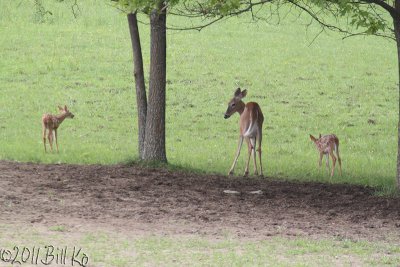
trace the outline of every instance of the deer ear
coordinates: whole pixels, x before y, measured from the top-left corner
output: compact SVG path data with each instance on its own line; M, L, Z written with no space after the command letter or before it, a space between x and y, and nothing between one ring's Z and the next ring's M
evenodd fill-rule
M234 94L235 97L239 97L241 93L241 89L239 88L238 87Z
M67 111L68 109L66 105L64 105L64 110Z
M320 132L319 137L320 139L322 136Z
M63 109L63 108L59 106L58 107L58 108L61 112Z
M241 94L241 98L244 98L247 94L247 89L246 89L242 91Z
M310 139L315 142L316 140L316 138L314 136L310 134Z

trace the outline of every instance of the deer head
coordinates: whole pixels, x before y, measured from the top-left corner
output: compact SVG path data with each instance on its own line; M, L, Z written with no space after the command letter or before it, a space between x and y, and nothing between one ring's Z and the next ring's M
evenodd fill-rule
M321 140L322 135L320 134L319 133L319 138L318 139L314 137L314 136L310 134L310 138L315 144L320 138Z
M312 142L313 140L314 144L318 139L314 137L314 136L310 134L310 138Z
M58 106L60 112L64 115L66 116L64 117L74 118L74 114L69 111L67 106L65 104L64 107L62 107Z
M242 100L246 95L247 94L247 90L240 91L242 90L239 88L235 91L234 96L230 101L229 100L228 107L225 113L224 118L227 119L233 114L236 112L237 112L241 113L243 110L245 105Z

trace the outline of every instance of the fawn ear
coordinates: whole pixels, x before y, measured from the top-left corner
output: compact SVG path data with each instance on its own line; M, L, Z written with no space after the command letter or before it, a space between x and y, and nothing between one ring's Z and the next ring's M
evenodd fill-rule
M320 132L319 137L320 139L322 136Z
M316 140L316 138L314 136L310 134L310 138L314 143Z
M234 97L239 97L241 93L241 89L239 88L237 88L234 94Z
M59 106L58 107L59 111L63 111L63 108Z
M66 105L64 105L64 110L67 111L68 111L68 109Z
M241 98L244 98L247 94L247 89L246 89L242 91L241 94Z

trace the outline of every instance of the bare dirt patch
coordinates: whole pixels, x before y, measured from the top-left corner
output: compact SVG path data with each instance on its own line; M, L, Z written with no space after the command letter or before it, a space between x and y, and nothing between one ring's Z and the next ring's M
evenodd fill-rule
M69 227L106 227L123 231L140 231L167 234L202 234L219 236L229 234L246 238L261 238L278 235L292 236L331 237L358 239L400 240L400 199L375 196L372 188L350 185L339 185L278 181L267 178L235 178L213 175L203 175L122 165L105 166L101 165L48 165L0 161L0 222L49 225L63 224ZM238 194L225 194L224 190L238 191ZM253 194L248 192L262 190Z

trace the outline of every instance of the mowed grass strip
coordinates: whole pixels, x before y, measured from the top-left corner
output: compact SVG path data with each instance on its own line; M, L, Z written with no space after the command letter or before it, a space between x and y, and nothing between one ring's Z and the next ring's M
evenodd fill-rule
M306 17L289 16L279 24L252 23L250 17L244 16L216 24L200 32L168 31L167 86L167 156L171 164L206 172L227 173L233 159L238 137L238 115L224 121L223 116L228 101L238 86L249 90L245 101L258 101L264 113L263 161L267 176L329 182L344 182L376 186L390 191L395 185L398 108L397 69L395 44L385 39L356 37L343 40L337 34L321 35L312 42L319 29L317 25L304 26L310 19ZM137 124L131 50L126 16L108 5L106 1L80 1L76 19L71 12L72 1L45 1L45 6L53 15L39 13L30 1L1 1L0 6L0 120L0 159L54 163L94 163L111 164L119 162L129 162L137 158ZM339 137L344 176L330 179L323 168L318 172L317 165L318 153L309 139L309 134L319 134L334 133ZM64 121L59 130L60 154L45 154L41 137L41 115L46 112L55 113L57 105L66 104L75 115L75 119ZM149 25L140 25L145 72L149 71ZM185 19L168 16L169 25L190 26L193 22ZM240 176L244 170L246 149L243 149L236 171ZM146 16L141 16L140 20L146 22Z
M115 267L132 266L271 266L397 266L400 260L400 248L393 243L362 240L354 240L335 238L315 239L307 237L288 237L282 236L268 237L263 240L239 239L228 235L219 237L197 236L184 235L171 237L138 233L126 233L99 231L87 232L64 226L61 232L57 230L60 226L56 225L48 228L33 226L20 227L16 230L15 225L1 224L0 229L0 249L13 251L15 245L21 250L25 247L30 249L34 246L41 249L39 260L43 259L45 262L46 246L54 246L54 256L67 246L66 264L70 264L73 248L82 250L76 259L81 260L84 252L89 260L89 266L111 266ZM0 266L9 266L5 263L0 261ZM57 263L54 257L53 264Z

